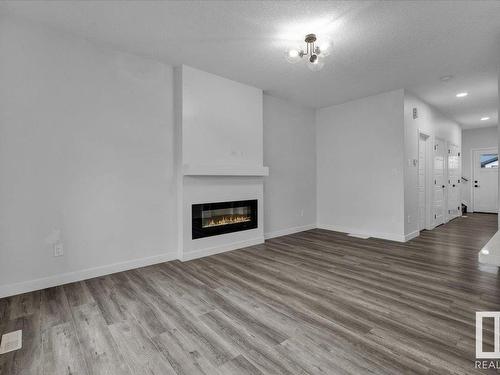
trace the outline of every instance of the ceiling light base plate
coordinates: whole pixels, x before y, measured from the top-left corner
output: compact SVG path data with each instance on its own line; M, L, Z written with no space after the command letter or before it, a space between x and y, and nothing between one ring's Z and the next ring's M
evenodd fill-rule
M315 34L307 34L305 38L305 42L308 43L312 43L316 41L316 39L317 39Z

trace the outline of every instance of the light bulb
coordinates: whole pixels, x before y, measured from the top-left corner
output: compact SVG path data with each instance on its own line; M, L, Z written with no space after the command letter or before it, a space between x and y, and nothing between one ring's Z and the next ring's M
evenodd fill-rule
M312 71L319 71L324 67L324 63L321 59L317 59L313 62L308 61L307 64L308 68Z
M329 56L331 51L331 43L328 41L323 41L319 43L318 43L317 47L318 51L319 54L323 57Z
M300 53L300 51L296 49L291 49L287 51L286 51L285 55L288 62L293 63L299 62L301 58Z

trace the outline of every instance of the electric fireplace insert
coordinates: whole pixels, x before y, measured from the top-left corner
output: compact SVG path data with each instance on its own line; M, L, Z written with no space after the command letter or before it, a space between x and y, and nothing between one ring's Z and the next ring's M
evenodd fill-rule
M195 239L223 234L257 228L258 224L257 219L257 200L246 200L244 201L236 201L196 204L192 204L192 239Z

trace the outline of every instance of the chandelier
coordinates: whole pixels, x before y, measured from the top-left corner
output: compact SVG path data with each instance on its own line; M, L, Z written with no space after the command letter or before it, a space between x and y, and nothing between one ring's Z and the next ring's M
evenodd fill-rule
M305 61L309 69L313 71L318 71L322 69L324 65L324 59L329 53L329 42L324 42L319 45L317 43L317 38L315 34L307 34L304 40L306 44L305 49L290 49L286 52L286 56L287 60L291 63L295 63L299 61Z

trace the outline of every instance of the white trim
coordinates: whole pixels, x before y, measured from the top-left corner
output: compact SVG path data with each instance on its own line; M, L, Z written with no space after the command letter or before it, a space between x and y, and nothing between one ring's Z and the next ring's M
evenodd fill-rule
M164 254L122 262L75 271L16 283L0 286L0 298L33 291L79 281L110 274L169 261L176 259L176 253L173 252Z
M460 146L452 142L447 140L446 143L446 147L448 151L445 155L446 155L446 169L447 173L446 176L447 184L446 182L447 188L447 193L448 191L446 202L446 215L447 219L446 222L453 220L458 217L462 216L461 204L462 200L461 193L461 187L460 182L458 182L458 195L459 193L458 202L459 206L457 207L458 213L456 216L452 216L450 212L449 206L450 194L449 196L450 182L449 161L451 146L455 146L458 150L459 155L459 172L457 177L459 181L461 181L462 171L462 150ZM450 184L453 185L453 183Z
M268 239L279 237L292 234L309 230L317 228L316 224L310 224L308 225L300 226L298 227L294 227L276 231L271 232L267 233L264 234L264 238L267 240Z
M352 237L362 239L369 239L370 237L366 235L357 234L353 233L348 233L350 234L346 234L350 237Z
M434 191L432 182L433 180L433 169L434 147L435 141L431 133L419 128L418 127L417 132L418 145L417 143L417 158L419 158L419 154L420 136L422 135L426 137L425 162L425 217L424 224L425 222L425 229L429 230L432 229L432 212L433 204L432 199ZM418 203L418 188L417 190L417 227L420 231L420 219L418 214L419 210ZM418 170L419 166L417 164L417 186L418 184ZM414 234L414 232L404 237L410 236ZM408 240L417 236L418 236L419 230L417 235L406 240Z
M405 235L404 238L405 238L405 242L409 241L410 240L419 236L420 235L420 231L416 230L418 231L415 231Z
M269 168L262 166L245 166L223 165L213 165L209 166L199 165L188 165L184 164L183 167L183 174L186 176L269 176Z
M355 233L357 234L375 238L383 239L400 242L406 242L406 237L402 234L387 233L377 232L371 232L361 231L357 228L350 228L342 226L333 225L327 224L318 224L316 228L322 229L345 233Z
M225 245L217 246L209 248L187 252L189 253L184 252L181 261L187 261L221 253L234 250L251 246L264 243L264 237L258 237L253 239L232 243Z

